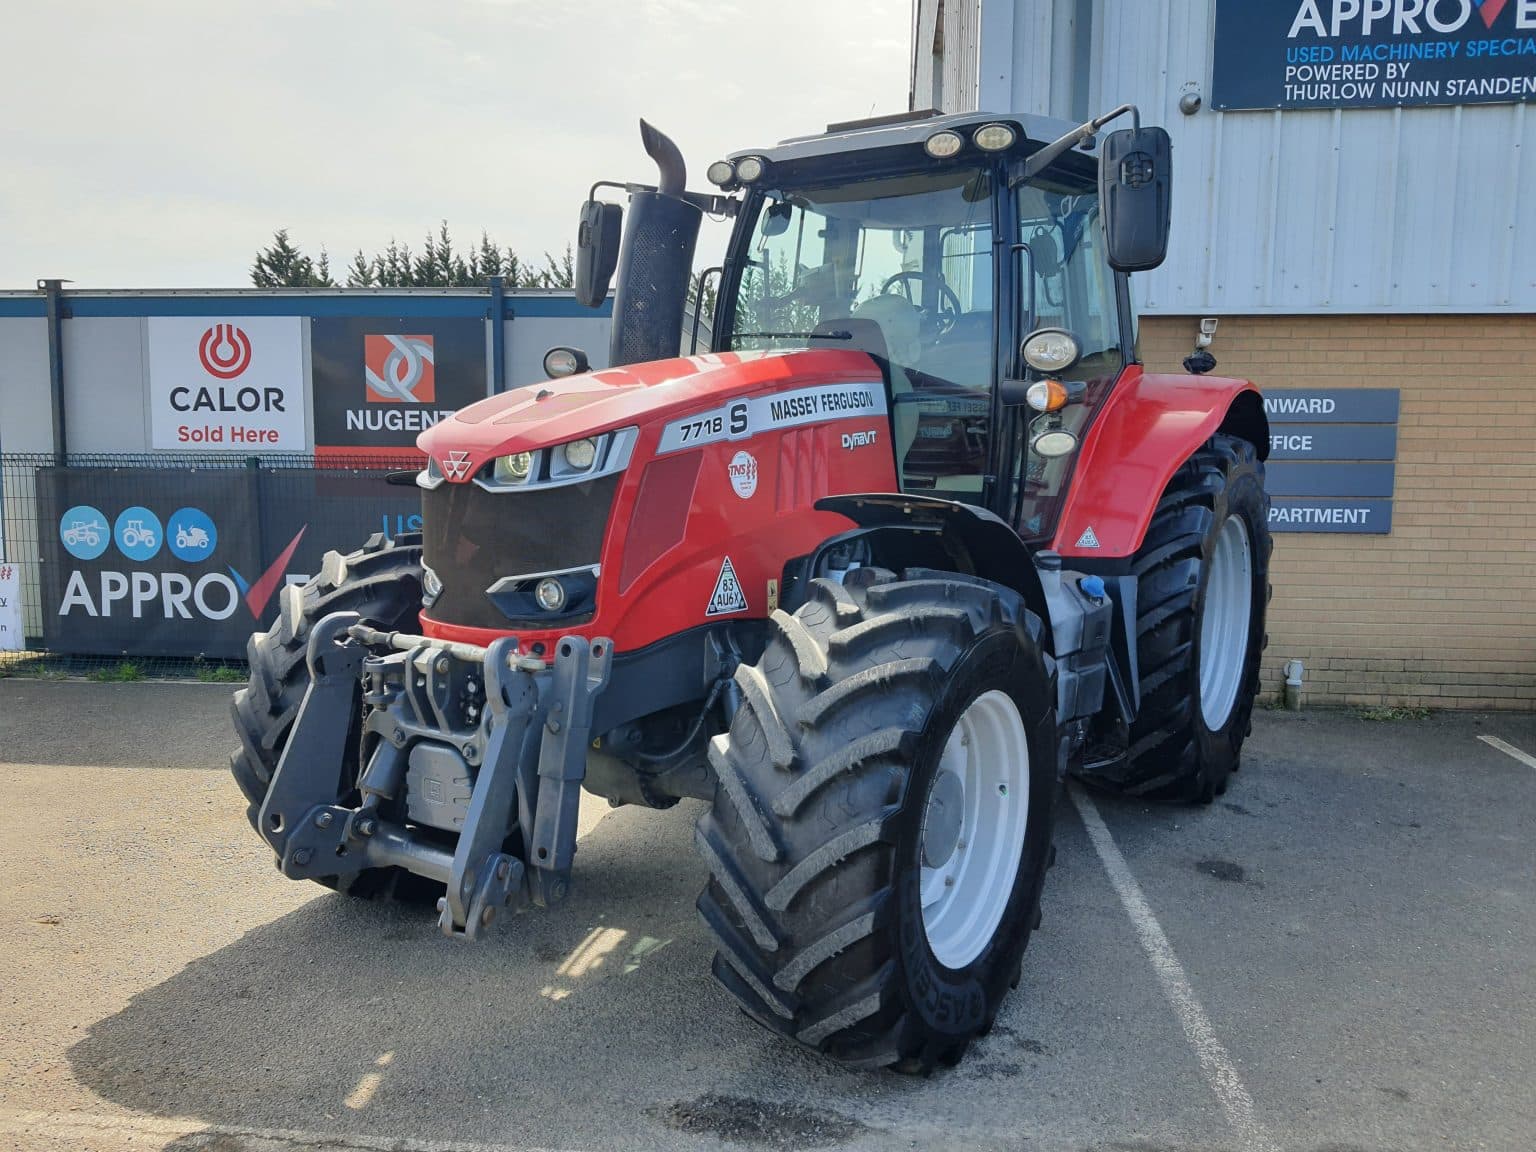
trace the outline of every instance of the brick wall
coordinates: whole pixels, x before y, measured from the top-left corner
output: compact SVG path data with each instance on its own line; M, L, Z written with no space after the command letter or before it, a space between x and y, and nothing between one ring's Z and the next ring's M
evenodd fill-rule
M1297 657L1305 661L1307 701L1318 704L1536 709L1536 316L1360 316L1222 317L1213 348L1221 374L1248 377L1262 387L1396 387L1402 389L1393 524L1391 535L1276 534L1263 691L1278 694L1283 661ZM1142 324L1142 354L1150 370L1174 371L1193 346L1197 317L1147 317Z

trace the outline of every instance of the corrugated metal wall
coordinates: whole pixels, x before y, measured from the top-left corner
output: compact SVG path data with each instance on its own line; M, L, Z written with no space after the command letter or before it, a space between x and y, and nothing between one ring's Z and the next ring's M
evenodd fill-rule
M911 83L911 104L916 109L935 107L947 113L975 110L979 78L981 0L918 0L914 15L914 36Z
M980 106L1080 118L1130 101L1173 135L1176 161L1173 242L1165 267L1137 277L1137 305L1147 313L1466 312L1536 312L1536 115L1525 104L1402 109L1215 112L1209 106L1215 0L983 0L979 45L946 41L945 50L968 60L980 53ZM1200 92L1207 106L1192 117L1180 113L1177 101L1186 87Z

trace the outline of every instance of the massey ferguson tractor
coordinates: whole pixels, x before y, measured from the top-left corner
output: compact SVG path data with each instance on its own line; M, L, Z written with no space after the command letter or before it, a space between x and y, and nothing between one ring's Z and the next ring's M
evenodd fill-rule
M844 1065L924 1071L954 1063L993 1023L1038 917L1064 776L1158 800L1205 803L1225 789L1250 723L1264 634L1269 540L1262 470L1269 440L1259 392L1247 381L1143 371L1127 275L1164 259L1170 220L1170 139L1126 107L1078 127L1027 115L909 115L845 124L710 165L711 192L688 191L677 146L642 123L644 147L661 169L657 185L599 183L580 215L577 297L599 306L616 274L609 369L590 371L580 350L552 349L543 381L475 403L420 436L423 532L328 555L317 579L286 591L276 625L249 642L250 684L235 696L233 773L282 872L358 896L435 895L443 932L473 938L519 909L559 904L570 892L580 792L650 809L703 800L694 841L710 876L697 904L717 949L713 974L752 1018ZM692 279L695 242L704 214L735 221L723 267ZM705 352L679 357L689 302L717 286ZM594 198L606 186L628 205Z

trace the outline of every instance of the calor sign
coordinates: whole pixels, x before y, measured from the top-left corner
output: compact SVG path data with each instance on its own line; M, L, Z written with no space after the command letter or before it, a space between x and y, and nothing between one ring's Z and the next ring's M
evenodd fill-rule
M305 431L304 379L301 320L287 317L153 317L147 320L153 445L155 449L305 451L308 447Z

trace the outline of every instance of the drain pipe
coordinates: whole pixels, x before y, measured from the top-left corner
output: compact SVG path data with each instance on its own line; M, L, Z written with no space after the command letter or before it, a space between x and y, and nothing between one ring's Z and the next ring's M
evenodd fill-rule
M1283 669L1285 677L1283 692L1284 706L1288 711L1301 711L1304 668L1302 660L1294 659L1286 662Z

